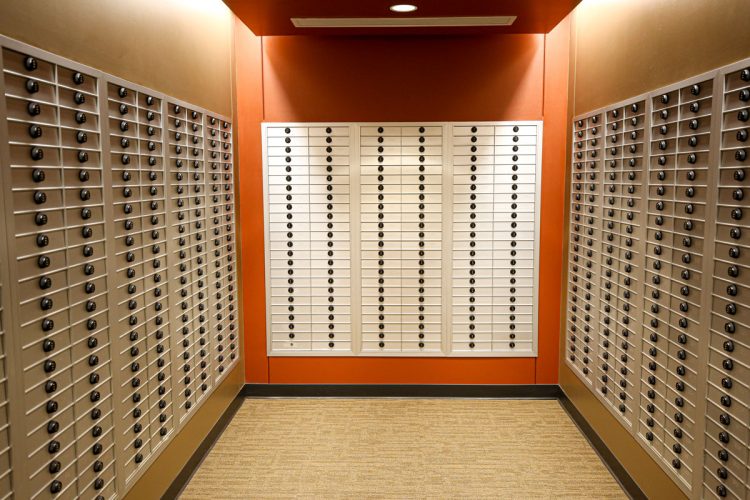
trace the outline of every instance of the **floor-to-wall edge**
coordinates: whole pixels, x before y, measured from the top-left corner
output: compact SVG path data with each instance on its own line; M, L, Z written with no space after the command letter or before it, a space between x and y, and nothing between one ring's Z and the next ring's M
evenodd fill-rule
M405 398L477 398L518 399L557 399L562 394L558 385L553 384L392 384L245 384L241 395L249 397L392 397Z
M598 448L591 436L596 436L603 444L602 449L611 452L615 462L610 462L603 456L605 461L624 486L627 484L613 467L614 463L618 464L627 477L631 478L634 483L647 498L666 498L675 499L686 498L682 491L662 470L629 433L624 430L620 424L599 401L594 394L585 387L567 366L561 365L559 376L561 391L568 402L567 409L574 408L581 418L574 418L584 433L592 442L593 447ZM589 426L592 432L587 432L585 426Z
M571 418L592 447L597 453L612 474L620 484L624 491L633 499L644 499L648 498L633 479L608 447L563 391L561 389L561 395L559 399L561 405Z
M239 362L202 405L189 421L173 439L168 446L130 490L124 499L140 499L175 498L166 494L171 493L173 484L196 454L206 442L213 443L209 439L217 426L221 431L220 425L230 406L237 397L244 382L244 368Z
M198 447L185 464L182 469L164 494L162 498L168 499L177 498L185 487L189 482L193 475L236 414L244 399L243 394L237 394L229 406L218 419L213 427L208 434L201 442Z

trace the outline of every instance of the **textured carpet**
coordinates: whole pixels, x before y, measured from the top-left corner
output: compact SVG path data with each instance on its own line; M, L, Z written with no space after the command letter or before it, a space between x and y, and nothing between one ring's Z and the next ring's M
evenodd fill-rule
M574 498L627 498L624 493L556 400L415 399L247 399L184 490L182 499L231 498Z

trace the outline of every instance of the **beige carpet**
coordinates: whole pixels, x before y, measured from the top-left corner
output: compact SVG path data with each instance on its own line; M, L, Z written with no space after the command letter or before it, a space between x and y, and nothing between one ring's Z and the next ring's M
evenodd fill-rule
M624 493L559 404L552 400L410 399L248 399L243 405L183 492L182 499L275 498L589 498L595 499L626 498Z

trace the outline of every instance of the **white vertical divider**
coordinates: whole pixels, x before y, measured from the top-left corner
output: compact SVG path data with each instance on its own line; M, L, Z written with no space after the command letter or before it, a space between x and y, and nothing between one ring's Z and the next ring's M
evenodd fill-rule
M452 285L453 277L453 209L453 124L448 124L443 127L443 145L442 204L443 208L442 217L442 333L442 353L448 356L451 352L452 338L452 319L453 289Z
M709 116L711 121L708 154L704 221L705 227L703 235L701 294L699 316L702 326L696 354L699 360L697 368L695 394L695 414L694 418L695 428L691 452L693 456L691 489L693 498L703 498L704 465L710 462L704 458L706 451L706 425L708 418L707 405L709 396L708 387L713 295L715 273L714 262L717 231L716 227L718 217L720 173L721 161L725 80L722 72L718 72L711 77L713 83L711 112Z
M20 356L17 356L16 337L13 333L12 312L18 306L12 295L11 277L16 267L11 265L9 247L11 239L7 236L4 242L0 243L0 308L2 317L0 327L3 332L1 339L3 349L0 354L3 358L0 363L4 362L6 397L7 402L5 409L8 427L3 432L7 432L8 444L8 456L10 463L7 482L15 491L17 499L22 487L19 480L22 476L20 471L23 458L21 446L13 443L14 430L22 416L20 410L23 397L22 376L18 376L21 367ZM10 193L4 187L9 178L4 176L5 165L9 165L9 148L1 147L0 152L0 210L6 215L12 206L12 200L5 200ZM8 140L7 115L4 78L2 77L3 61L3 51L0 49L0 144L6 144ZM7 235L13 234L6 224L5 215L0 217L0 234ZM0 484L5 484L7 480L1 479ZM11 497L13 492L6 493Z
M360 124L349 124L350 140L350 169L349 173L350 185L350 201L349 205L350 215L350 255L351 271L350 275L351 283L351 319L352 351L353 355L360 355L362 347L362 290L361 241L360 237L361 215L361 208L360 169L361 165L360 148Z
M98 92L98 109L100 124L100 143L102 174L102 193L104 214L105 248L107 274L105 278L109 295L108 313L110 322L109 339L113 414L112 418L113 426L111 430L115 447L115 465L118 471L123 469L120 462L127 459L117 455L118 451L123 449L125 440L119 424L120 417L121 383L121 371L118 365L120 345L119 333L116 328L117 320L116 287L115 279L116 265L115 254L114 213L114 206L112 192L112 176L111 153L108 101L108 82L103 79L99 79ZM115 491L125 491L125 474L115 473Z
M539 286L540 254L541 218L542 196L542 184L543 180L542 176L543 166L541 161L543 149L543 122L539 121L536 125L535 130L536 154L535 170L534 233L534 242L533 259L534 263L533 276L533 282L535 286L535 292L533 298L532 329L532 356L538 356L538 329L539 307L538 290ZM563 336L566 334L561 332Z
M168 99L164 98L161 102L160 110L162 117L162 159L164 167L165 184L166 212L166 259L167 273L171 286L169 290L170 298L169 322L170 326L169 337L170 348L173 357L171 361L172 399L173 424L175 431L181 427L179 414L179 388L178 381L181 377L179 358L176 356L181 352L180 339L178 332L178 313L173 280L174 276L173 268L177 263L172 254L173 250L169 245L173 237L173 227L177 224L175 214L172 210L172 197L175 191L174 175L171 170L169 148L169 120Z
M262 177L264 231L264 251L265 291L266 305L265 309L266 323L266 345L267 353L270 353L272 349L272 334L271 325L272 317L271 290L270 239L270 210L269 175L267 136L267 131L266 124L262 124L261 130L262 138Z
M647 93L644 97L645 110L644 119L643 177L641 184L642 192L640 209L641 213L640 225L641 229L641 244L638 249L640 253L638 263L640 270L636 278L639 284L640 298L636 304L637 312L636 320L641 324L646 324L646 309L648 305L645 286L648 245L648 208L651 165L651 147L652 135L651 118L653 111L653 102ZM641 374L645 360L644 352L646 343L644 341L645 332L643 328L637 337L637 360L633 372L634 379L633 384L634 412L631 428L633 435L638 436L639 429L641 424L641 395L645 389L646 383Z
M2 246L7 259L7 273L5 277L9 287L4 292L4 311L3 326L7 333L5 348L7 365L9 371L9 413L12 435L10 436L13 492L15 498L27 498L31 496L32 484L27 480L28 468L27 464L26 407L27 396L24 385L22 346L23 339L19 335L21 293L17 285L21 273L17 264L13 237L16 233L16 221L14 215L14 198L10 148L3 146L0 150L0 189L4 190L0 198L5 203L3 216L5 220L2 228L7 236ZM6 103L6 88L4 75L0 75L0 144L7 145L11 139L7 124L9 115ZM3 64L2 69L7 65L0 50L0 60ZM0 36L0 43L5 41ZM53 74L52 81L57 79ZM15 45L10 46L15 49Z

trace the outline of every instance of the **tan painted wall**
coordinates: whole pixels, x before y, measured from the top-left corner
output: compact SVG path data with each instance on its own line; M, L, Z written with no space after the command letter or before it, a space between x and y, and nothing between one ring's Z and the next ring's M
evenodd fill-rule
M575 9L575 85L573 89L575 101L574 116L690 77L750 56L750 32L747 28L750 17L750 0L585 0Z
M232 114L231 58L233 14L220 0L1 0L0 5L0 33L106 72L228 116Z
M234 116L233 101L233 42L234 14L219 0L0 0L0 33L125 79L228 116ZM126 498L159 499L238 393L244 382L244 358L238 364L134 486Z
M747 21L750 17L750 0L585 0L574 10L571 41L570 123L572 117L598 108L716 68L750 56L750 33L747 29ZM564 333L561 338L559 383L567 395L649 498L686 498L661 469L565 364ZM563 329L565 333L565 292L563 288ZM562 283L568 283L565 275Z

